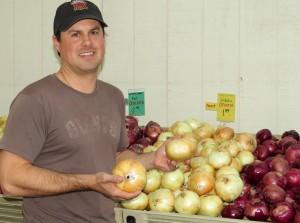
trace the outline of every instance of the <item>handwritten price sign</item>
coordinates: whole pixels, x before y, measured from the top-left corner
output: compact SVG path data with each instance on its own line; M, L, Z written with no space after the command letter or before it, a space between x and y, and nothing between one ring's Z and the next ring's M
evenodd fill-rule
M228 122L234 122L235 120L235 95L233 94L218 94L218 100L217 118L219 121Z

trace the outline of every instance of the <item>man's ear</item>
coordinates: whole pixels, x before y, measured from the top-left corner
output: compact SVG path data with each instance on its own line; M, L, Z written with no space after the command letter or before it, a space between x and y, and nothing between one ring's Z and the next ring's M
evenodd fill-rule
M55 35L53 35L52 38L53 45L58 53L60 52L60 43Z

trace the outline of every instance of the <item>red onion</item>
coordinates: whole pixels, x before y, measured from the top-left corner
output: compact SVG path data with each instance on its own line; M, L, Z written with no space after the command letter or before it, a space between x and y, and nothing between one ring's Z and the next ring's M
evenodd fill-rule
M287 180L286 190L291 190L296 193L300 193L300 170L295 168L293 168L288 171L287 172L284 176Z
M266 221L269 217L269 204L264 200L260 198L256 198L252 199L246 203L244 213L246 217L250 220L259 221Z
M239 207L243 210L245 209L245 206L248 201L248 196L241 196L239 197L233 201L233 205L234 204Z
M253 153L255 157L259 160L263 160L262 161L268 158L269 156L269 152L268 148L264 145L258 145L254 153Z
M285 158L289 163L292 167L297 168L299 168L300 166L300 144L296 144L289 146L285 153Z
M251 180L253 182L258 182L262 180L264 175L270 171L270 169L268 165L264 162L259 160L255 160L253 163L249 164L249 165L246 170L246 173L250 181Z
M272 155L276 153L276 152L279 148L278 143L275 141L271 139L269 140L267 140L262 143L262 145L266 146L269 152L269 155Z
M223 209L221 213L221 216L225 218L238 219L243 219L244 217L244 213L243 209L238 206L234 204L228 204L230 205L226 205Z
M143 131L141 127L139 126L134 126L136 127L131 127L127 128L127 133L129 144L130 145L131 145L137 141L137 140L143 136Z
M270 130L268 129L263 129L259 130L256 134L256 137L258 144L262 144L263 142L267 140L272 139L272 134Z
M127 115L129 116L125 116L125 124L126 128L133 128L137 126L138 126L138 119L133 116Z
M284 202L280 202L273 205L270 210L270 220L271 218L272 222L281 223L289 223L298 222L294 220L296 214L296 210L295 209L289 202L283 201Z
M299 138L299 133L295 130L288 130L290 131L286 131L282 134L282 138L287 137L285 136L290 136L294 138L298 141L299 141L300 137Z
M285 200L286 196L286 192L280 187L275 184L270 184L266 186L265 186L262 192L264 199L270 203L275 204L273 203L283 202Z
M163 130L159 124L153 121L149 121L145 127L144 130L144 135L147 139L148 138L154 143L162 132L163 132Z
M288 161L283 157L277 156L279 157L274 157L274 160L273 158L270 164L270 170L273 171L279 172L283 174L284 175L287 171L291 169L291 167Z
M289 146L297 143L297 140L294 138L290 136L286 136L278 141L278 145L279 149L285 152L285 151Z
M269 185L271 184L275 184L283 189L285 189L287 182L286 178L284 177L282 173L274 171L271 171L264 175L264 176L262 180L264 187Z

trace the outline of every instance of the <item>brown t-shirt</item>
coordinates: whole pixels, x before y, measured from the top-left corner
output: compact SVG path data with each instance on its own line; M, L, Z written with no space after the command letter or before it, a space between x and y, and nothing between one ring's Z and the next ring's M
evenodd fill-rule
M30 85L20 92L11 105L4 135L0 143L0 149L4 149L20 156L36 166L64 173L91 174L98 172L105 172L110 173L116 162L115 156L117 151L122 151L128 143L125 127L125 112L124 97L121 91L108 83L98 80L96 90L90 94L81 93L65 85L54 75L50 75ZM86 222L109 223L115 222L114 217L114 201L98 193L90 191L75 192L53 196L34 198L24 198L23 207L25 222L35 223L81 223Z

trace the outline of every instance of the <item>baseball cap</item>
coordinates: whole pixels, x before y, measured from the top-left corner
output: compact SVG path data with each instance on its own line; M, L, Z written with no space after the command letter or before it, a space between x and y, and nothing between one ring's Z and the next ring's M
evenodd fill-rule
M107 27L107 25L104 21L101 13L98 7L93 3L89 1L81 0L71 0L71 1L63 3L57 8L54 20L54 26L53 24L54 34L57 36L60 32L65 31L71 27L72 25L81 20L86 19L93 19L97 20L101 23L103 27Z

